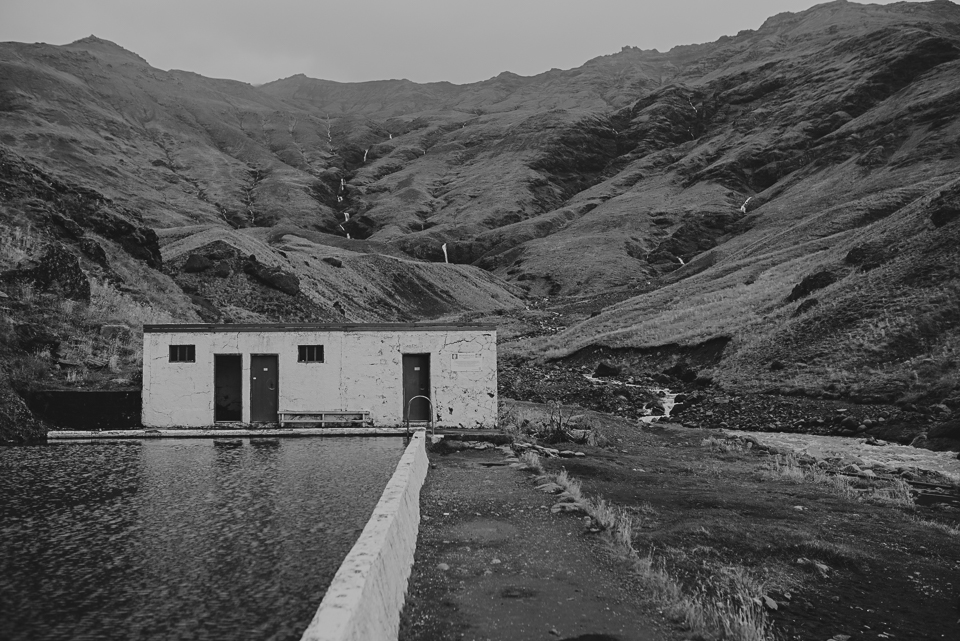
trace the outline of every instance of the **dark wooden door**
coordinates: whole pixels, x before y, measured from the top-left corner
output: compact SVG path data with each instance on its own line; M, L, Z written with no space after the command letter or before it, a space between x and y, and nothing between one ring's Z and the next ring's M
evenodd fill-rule
M430 421L430 405L428 401L422 398L415 399L418 395L430 398L430 354L404 354L402 358L404 401L403 409L405 418L409 406L409 420L414 421Z
M278 422L278 355L251 355L250 385L251 393L251 422Z
M228 355L216 354L214 358L215 398L215 421L242 421L242 365L241 355Z

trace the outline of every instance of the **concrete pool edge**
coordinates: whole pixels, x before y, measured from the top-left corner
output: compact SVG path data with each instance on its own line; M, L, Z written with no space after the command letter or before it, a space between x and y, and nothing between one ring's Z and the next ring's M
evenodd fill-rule
M165 438L268 437L325 436L384 436L405 435L413 432L401 427L377 427L373 428L283 428L249 429L147 429L87 431L51 431L46 434L47 441L62 441L86 439L119 439L123 438L138 439Z
M399 621L413 564L420 519L419 494L429 466L425 445L425 432L419 430L412 437L368 522L356 543L343 561L311 622L301 637L301 641L337 641L377 639L396 639L399 632Z

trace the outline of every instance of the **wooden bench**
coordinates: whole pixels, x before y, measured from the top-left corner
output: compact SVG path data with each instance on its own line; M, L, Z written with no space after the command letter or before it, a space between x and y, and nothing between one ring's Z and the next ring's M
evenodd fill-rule
M281 428L293 424L317 424L321 427L334 426L372 426L369 410L333 410L319 411L285 410L278 412L278 420Z

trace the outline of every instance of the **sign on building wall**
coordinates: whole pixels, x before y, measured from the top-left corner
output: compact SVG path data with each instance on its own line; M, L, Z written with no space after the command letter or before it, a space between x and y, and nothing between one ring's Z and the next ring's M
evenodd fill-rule
M476 353L455 353L451 355L451 371L480 371L482 367L481 353Z

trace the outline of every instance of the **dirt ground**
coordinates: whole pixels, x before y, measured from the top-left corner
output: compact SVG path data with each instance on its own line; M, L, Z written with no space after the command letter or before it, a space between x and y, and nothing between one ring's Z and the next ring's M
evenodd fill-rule
M949 505L913 507L845 497L825 486L776 476L771 455L750 450L725 450L701 443L716 432L657 425L640 428L634 422L597 414L596 426L610 442L604 447L565 444L561 447L585 452L585 458L543 460L548 471L564 470L582 482L585 495L599 497L627 510L633 521L633 544L641 555L651 554L689 594L724 572L737 571L754 579L778 640L835 639L958 639L960 631L960 511ZM424 517L400 638L406 641L441 639L695 639L682 625L667 618L634 575L584 523L582 515L550 513L551 498L535 490L531 473L503 465L503 452L467 450L450 454L431 453L432 467L421 500Z

